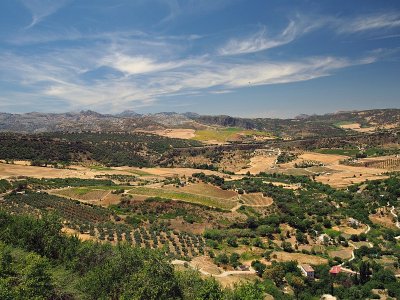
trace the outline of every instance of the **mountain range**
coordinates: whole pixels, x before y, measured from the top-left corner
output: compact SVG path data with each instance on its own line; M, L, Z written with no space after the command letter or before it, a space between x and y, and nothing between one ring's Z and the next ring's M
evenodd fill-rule
M131 132L140 130L151 131L173 128L189 128L198 129L206 126L227 127L237 127L252 130L270 131L278 135L282 133L293 136L305 132L313 135L328 134L339 135L345 132L345 124L356 124L360 129L367 128L397 128L400 123L400 109L374 109L376 110L353 111L332 113L323 115L302 115L289 119L267 118L243 118L224 115L201 115L191 112L186 113L164 112L152 114L140 114L130 110L117 114L103 114L89 110L77 112L57 113L45 113L33 112L21 114L0 113L0 131L7 131L29 133L52 132L56 131L71 132L91 131L96 132Z

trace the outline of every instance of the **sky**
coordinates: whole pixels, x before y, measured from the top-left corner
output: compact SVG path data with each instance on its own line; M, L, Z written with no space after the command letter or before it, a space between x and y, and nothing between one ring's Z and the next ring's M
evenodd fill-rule
M20 113L33 111L44 112L59 112L93 110L103 113L116 113L126 110L133 110L140 113L151 113L168 111L253 117L292 117L302 113L319 114L345 110L359 110L377 108L400 108L400 1L337 0L88 0L0 0L0 112Z

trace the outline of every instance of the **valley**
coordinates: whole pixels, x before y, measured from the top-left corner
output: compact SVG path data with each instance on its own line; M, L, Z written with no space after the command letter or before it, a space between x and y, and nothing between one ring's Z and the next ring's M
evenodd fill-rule
M123 244L130 248L157 251L173 266L176 272L194 272L203 280L216 280L217 284L229 289L241 284L256 284L261 280L270 284L266 293L281 300L291 296L293 287L285 277L296 276L303 282L305 291L316 290L320 293L328 292L333 279L336 292L346 296L345 283L360 275L366 264L374 270L368 276L371 280L383 272L400 278L397 217L400 193L399 135L398 127L381 127L373 132L343 132L336 136L299 138L295 136L281 138L259 129L212 128L204 124L204 129L158 129L153 131L124 133L110 132L59 132L37 133L4 132L0 134L0 187L3 194L0 203L3 214L41 219L53 214L61 225L59 234L67 238L77 238L80 243L91 243L116 247ZM316 272L317 281L303 278L297 265L310 264ZM335 279L328 277L331 266L341 266L343 272ZM354 285L367 293L372 293L362 285ZM387 286L391 294L398 291ZM0 233L0 239L4 240L4 233Z

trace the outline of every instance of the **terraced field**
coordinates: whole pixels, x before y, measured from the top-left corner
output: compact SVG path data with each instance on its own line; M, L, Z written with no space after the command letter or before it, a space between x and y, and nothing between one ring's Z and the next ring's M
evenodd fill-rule
M197 183L195 184L190 184L183 187L177 188L174 186L165 186L164 188L168 189L175 192L183 192L191 194L203 195L207 195L209 197L221 198L226 199L230 199L236 197L237 197L238 194L234 191L228 190L224 190L218 187L214 186L210 184L202 183Z
M239 199L243 201L245 205L254 206L268 206L272 204L273 203L273 199L269 197L265 197L261 194L263 193L251 193L253 194L249 194L241 195Z
M97 189L97 187L85 187L83 188L71 188L60 190L54 190L50 191L51 194L63 197L70 198L81 201L99 205L108 207L106 206L120 202L120 195L112 194L110 189Z
M231 200L224 198L212 197L208 196L177 191L172 191L168 189L157 188L139 187L131 188L128 193L134 195L143 195L151 197L158 197L165 198L199 204L212 207L228 210L232 209L236 204L235 200Z
M62 190L58 192L59 194L72 197L73 198L78 198L84 200L89 200L98 199L103 197L107 195L109 192L105 190L97 190L89 188L69 188L71 189Z

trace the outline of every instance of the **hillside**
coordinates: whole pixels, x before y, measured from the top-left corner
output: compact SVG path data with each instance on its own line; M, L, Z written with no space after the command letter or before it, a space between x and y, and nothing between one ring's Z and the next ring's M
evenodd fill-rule
M372 132L383 129L389 129L399 127L400 121L400 109L380 109L354 112L344 112L315 116L303 115L293 119L253 118L242 118L227 116L218 116L200 115L193 113L182 114L170 112L142 115L136 113L132 111L126 111L116 115L102 114L91 111L82 111L78 113L33 113L19 114L0 113L0 131L7 131L27 133L54 132L54 131L73 132L89 131L94 132L130 132L141 131L158 132L162 130L178 128L188 128L196 130L209 127L236 128L266 132L273 136L287 138L302 138L316 136L336 136L350 134L358 132Z

